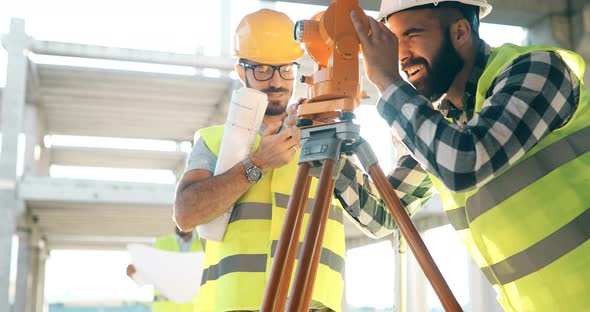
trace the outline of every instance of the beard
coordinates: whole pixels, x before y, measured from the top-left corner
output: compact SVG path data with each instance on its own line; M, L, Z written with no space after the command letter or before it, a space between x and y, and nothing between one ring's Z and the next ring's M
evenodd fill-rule
M292 95L293 89L289 90L286 88L281 87L277 88L271 87L264 89L258 90L266 94L276 92L282 92L290 94L285 101L277 100L269 100L265 114L265 115L270 116L276 116L281 115L286 112L286 109L288 102ZM246 76L245 83L246 87L251 88L251 85Z
M450 32L447 28L443 42L438 52L433 59L431 64L424 58L411 59L402 65L402 70L411 66L420 64L424 66L425 74L417 80L412 83L418 92L427 98L431 101L437 101L447 92L457 75L464 66L464 61L451 43Z

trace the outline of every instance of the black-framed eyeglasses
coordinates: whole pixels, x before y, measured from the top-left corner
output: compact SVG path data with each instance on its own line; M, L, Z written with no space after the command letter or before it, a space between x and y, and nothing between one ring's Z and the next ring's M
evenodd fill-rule
M293 80L295 77L300 66L300 64L296 62L290 64L276 65L258 64L254 65L241 61L238 63L245 68L253 70L254 78L258 81L266 81L270 80L274 76L274 72L278 70L280 77L286 80Z

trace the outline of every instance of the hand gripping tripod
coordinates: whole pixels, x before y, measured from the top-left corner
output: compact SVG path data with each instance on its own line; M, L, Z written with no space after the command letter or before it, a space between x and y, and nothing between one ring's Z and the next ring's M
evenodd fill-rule
M336 162L344 154L355 154L374 182L401 232L407 241L422 269L432 285L446 311L462 311L414 226L377 161L376 157L368 143L359 136L360 127L351 120L345 120L341 122L300 129L302 145L298 170L292 194L289 200L284 224L266 290L261 311L284 311L302 222L305 211L305 204L311 183L310 168L314 163L321 162L322 165L318 185L298 266L287 309L288 312L308 311L319 261L329 208L335 182L333 176Z

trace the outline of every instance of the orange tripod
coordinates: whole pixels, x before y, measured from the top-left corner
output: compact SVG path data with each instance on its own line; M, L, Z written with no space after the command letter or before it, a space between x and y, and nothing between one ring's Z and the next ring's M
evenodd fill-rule
M302 143L298 169L292 193L288 203L285 221L275 255L270 276L261 308L262 312L280 311L299 312L308 310L319 262L334 185L335 165L342 155L356 155L365 170L374 182L377 189L446 311L462 311L405 210L391 185L381 169L371 148L359 135L360 127L352 122L354 115L352 111L359 105L361 96L358 66L359 43L350 18L350 11L355 10L367 23L367 19L356 0L335 0L326 12L318 13L310 20L298 22L295 27L296 39L305 43L307 51L317 64L313 76L302 77L302 82L310 84L308 100L298 107L298 123ZM321 171L293 286L287 302L289 288L308 195L312 179L310 175L311 167L321 163Z

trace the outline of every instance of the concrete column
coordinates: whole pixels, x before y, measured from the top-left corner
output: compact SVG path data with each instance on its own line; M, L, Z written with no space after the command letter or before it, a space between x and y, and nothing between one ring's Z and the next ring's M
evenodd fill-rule
M220 0L220 17L219 24L219 33L221 40L220 55L230 57L232 53L231 53L233 37L233 30L229 28L231 28L230 18L231 14L231 0Z
M17 233L19 241L18 248L16 290L13 308L13 312L27 312L26 305L30 297L31 277L30 266L32 253L31 240L31 232L27 229L19 229Z
M24 132L26 139L25 148L23 176L30 175L48 175L48 153L43 144L43 138L46 132L45 129L45 122L41 117L38 107L32 104L25 104Z
M12 252L12 238L15 226L15 220L13 204L14 200L13 199L14 195L13 191L0 190L0 311L9 311L10 305L9 291L10 285L11 254Z
M0 162L0 177L3 181L1 182L7 183L16 179L16 172L18 135L23 131L23 122L25 106L26 87L27 77L27 58L25 54L29 45L29 40L24 31L24 21L19 19L12 19L10 33L2 38L3 44L8 53L7 73L6 86L2 95L2 122L1 127L2 135L2 146Z
M8 57L6 86L2 94L2 120L1 124L2 140L2 148L0 154L0 311L9 311L9 283L12 237L15 228L16 218L24 209L24 203L16 198L16 173L18 137L22 130L26 91L27 71L27 58L25 54L30 44L30 39L25 33L24 19L12 19L9 34L2 37L3 45L7 52Z
M394 300L394 307L393 311L398 312L404 312L408 311L407 306L407 255L406 250L407 246L406 242L401 235L399 230L396 230L395 234L392 238L392 244L394 252L394 292L393 296Z
M45 304L44 297L45 275L46 260L49 256L49 253L43 240L40 240L36 246L36 255L35 260L32 267L33 271L33 279L31 295L31 301L28 307L28 311L33 312L43 312Z
M405 283L407 290L407 304L405 307L405 311L418 312L424 312L428 311L427 292L427 286L429 283L425 275L412 252L409 249L405 256L407 264L406 268L407 279Z
M568 26L568 18L562 15L551 15L545 17L534 24L527 27L528 33L527 43L531 45L542 45L557 46L567 48L571 45L570 43L569 36L566 34Z

